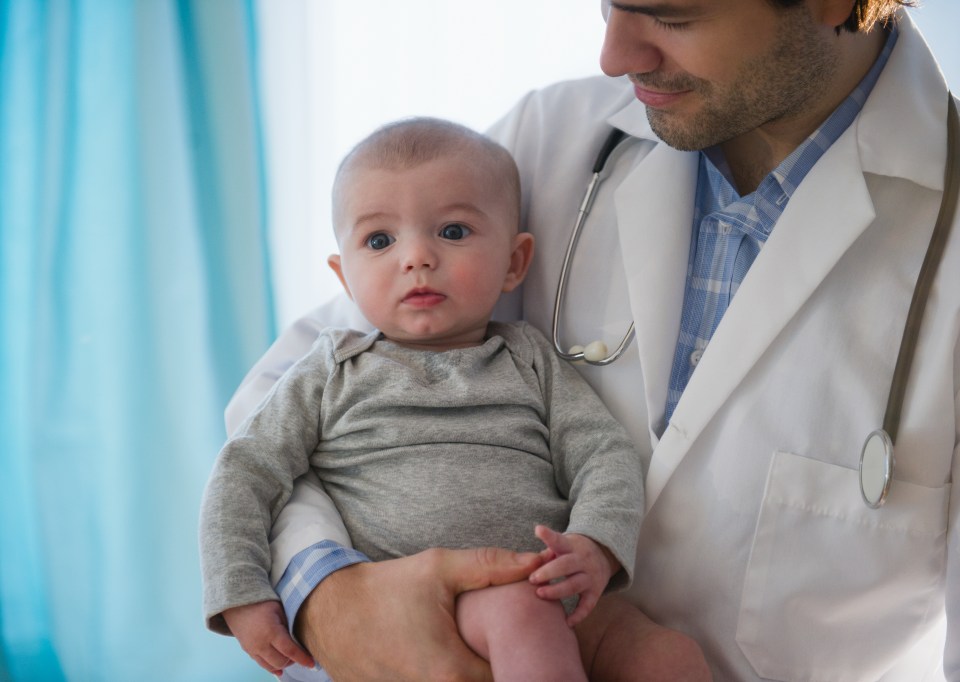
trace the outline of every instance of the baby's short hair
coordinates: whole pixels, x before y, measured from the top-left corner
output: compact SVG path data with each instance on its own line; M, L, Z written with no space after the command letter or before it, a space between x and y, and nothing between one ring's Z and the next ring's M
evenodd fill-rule
M383 125L358 143L343 159L337 171L333 187L333 216L336 224L342 185L351 171L362 169L407 169L442 157L461 156L468 162L487 165L493 183L498 184L514 207L516 218L519 223L520 201L520 183L518 170L515 161L506 149L489 138L465 126L446 120L428 117L416 117L401 120Z

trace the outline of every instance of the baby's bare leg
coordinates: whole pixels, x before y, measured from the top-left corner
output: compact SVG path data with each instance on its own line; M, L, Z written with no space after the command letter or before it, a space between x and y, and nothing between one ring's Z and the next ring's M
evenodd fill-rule
M576 627L583 662L592 682L709 682L712 677L699 645L691 638L679 632L657 625L638 609L621 598L608 596L601 599L597 606L585 620Z
M564 611L560 602L544 600L537 597L531 584L523 581L506 585L486 588L461 594L457 601L456 617L461 636L470 647L490 663L494 678L498 682L541 680L586 682L587 678L582 666L576 635L566 624Z

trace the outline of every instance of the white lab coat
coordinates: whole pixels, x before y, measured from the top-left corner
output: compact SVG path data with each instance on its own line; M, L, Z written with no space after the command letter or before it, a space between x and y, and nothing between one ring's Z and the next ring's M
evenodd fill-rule
M594 157L612 124L632 135L609 162L613 174L601 188L577 253L562 329L568 344L604 337L612 346L635 319L638 339L625 357L609 368L586 368L582 371L638 442L645 456L648 511L640 531L636 578L629 595L655 620L689 633L701 643L717 680L928 680L960 680L960 496L956 487L960 414L960 229L954 229L928 304L904 406L892 491L884 508L871 511L861 501L856 470L863 439L881 423L906 312L941 199L946 149L947 88L913 22L904 19L898 44L860 116L819 161L790 201L701 358L669 425L661 424L684 293L697 166L695 154L677 152L656 140L626 82L602 77L558 85L527 96L491 133L514 153L522 174L526 226L537 237L537 256L519 297L504 303L501 317L524 317L548 332L559 266ZM290 361L308 348L321 323L361 323L343 299L302 320L283 336L253 371L228 411L228 426L237 423ZM319 493L301 484L275 530L276 577L295 552L323 537L348 541L331 505L318 515ZM947 621L946 663L940 667Z

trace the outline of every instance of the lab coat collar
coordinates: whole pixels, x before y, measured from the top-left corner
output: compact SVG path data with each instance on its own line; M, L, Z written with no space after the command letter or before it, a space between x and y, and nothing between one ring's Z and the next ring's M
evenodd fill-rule
M697 154L680 153L661 143L655 146L619 186L614 194L620 243L635 326L637 349L640 355L651 442L655 445L661 430L670 375L682 311L694 205L693 196L697 175Z
M854 124L864 172L906 179L933 190L942 191L944 186L944 167L946 160L947 85L934 57L908 12L901 9L898 14L899 38L887 64Z
M833 267L876 216L863 174L870 173L904 178L931 189L942 189L945 152L946 85L910 16L900 16L901 35L887 65L857 120L828 151L801 184L763 251L748 274L699 363L666 431L658 438L682 308L696 180L697 154L678 152L659 142L647 123L644 105L634 99L607 120L632 136L656 142L616 190L615 203L644 380L651 439L655 446L647 481L647 504L649 509L701 432ZM907 101L905 91L916 96Z
M649 125L645 105L632 96L625 105L607 119L609 124L635 138L653 143L651 150L616 189L615 202L621 250L635 325L636 343L644 378L644 398L647 406L648 432L652 446L656 448L662 428L670 374L681 317L694 203L698 155L691 152L678 152L661 141ZM629 79L623 77L623 88L630 89Z
M797 189L776 227L742 283L700 360L653 455L647 482L648 507L652 505L675 470L710 421L723 407L732 394L852 244L875 218L875 212L858 159L855 136L844 134L826 153Z

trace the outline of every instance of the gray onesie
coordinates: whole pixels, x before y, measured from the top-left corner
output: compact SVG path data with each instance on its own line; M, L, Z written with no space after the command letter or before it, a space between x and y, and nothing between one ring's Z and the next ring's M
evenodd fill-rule
M527 323L490 323L487 340L480 346L442 352L414 350L399 346L375 332L366 335L350 330L326 330L310 351L288 371L220 453L205 492L201 514L200 543L207 625L223 632L222 612L227 608L277 598L269 581L268 530L290 495L294 479L312 467L337 506L356 549L375 561L404 556L432 547L500 546L519 551L539 551L543 546L533 534L534 524L586 535L610 549L625 569L613 581L621 587L632 575L643 502L640 460L627 434L577 372L554 354L548 341Z

